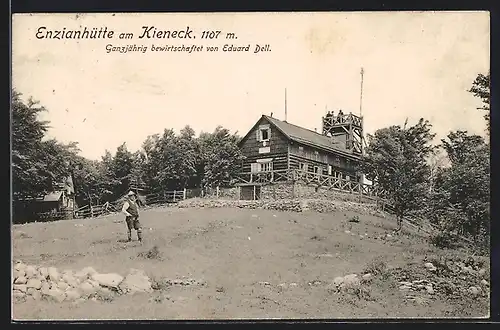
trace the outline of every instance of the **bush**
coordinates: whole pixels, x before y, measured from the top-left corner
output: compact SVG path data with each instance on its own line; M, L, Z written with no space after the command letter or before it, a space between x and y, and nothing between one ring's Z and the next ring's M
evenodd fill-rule
M364 273L370 273L374 275L377 275L382 273L386 270L387 266L387 265L383 257L376 257L376 258L371 261L371 262L367 264L364 270Z
M431 244L439 248L445 249L454 249L458 248L463 247L463 244L461 243L459 238L455 235L447 231L441 231L436 234L432 235L429 240L430 244Z
M155 245L149 250L144 252L140 252L138 255L138 256L143 258L148 259L162 260L162 254L158 247Z

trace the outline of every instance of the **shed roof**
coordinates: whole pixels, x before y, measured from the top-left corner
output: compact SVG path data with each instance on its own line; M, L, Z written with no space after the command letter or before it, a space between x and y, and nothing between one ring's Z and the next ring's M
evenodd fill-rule
M41 201L46 202L51 202L58 201L61 197L63 192L62 191L58 191L56 192L52 192L44 196L43 200Z

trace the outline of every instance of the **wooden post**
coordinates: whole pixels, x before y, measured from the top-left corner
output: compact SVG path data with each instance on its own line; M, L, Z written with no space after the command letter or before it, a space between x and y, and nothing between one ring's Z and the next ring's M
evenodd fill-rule
M217 186L216 189L216 197L219 198L219 186Z
M184 188L183 193L183 200L187 199L186 198L187 191L186 188Z
M173 198L173 202L177 201L176 200L176 190L174 190Z
M253 189L253 200L256 200L256 187L254 184Z

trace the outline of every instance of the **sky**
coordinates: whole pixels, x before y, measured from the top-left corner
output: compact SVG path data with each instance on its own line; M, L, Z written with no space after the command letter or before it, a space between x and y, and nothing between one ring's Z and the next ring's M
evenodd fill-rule
M106 14L36 14L14 15L12 29L12 86L26 97L32 97L49 110L40 117L51 122L48 136L65 143L77 141L82 155L91 159L99 159L107 149L113 152L124 142L131 151L138 150L148 135L162 133L165 128L172 128L177 132L188 124L198 135L201 131L212 132L219 124L243 136L264 113L285 120L285 87L287 91L287 121L306 128L321 131L321 117L329 110L360 113L360 68L364 68L362 111L364 119L365 134L390 125L403 125L407 117L411 125L422 117L431 121L438 140L453 130L464 130L484 136L485 124L482 113L476 109L482 103L468 91L478 73L487 73L489 69L490 37L488 12L367 12L332 13ZM114 39L78 40L36 39L35 34L41 25L53 30L105 27L116 32ZM168 52L152 52L106 53L107 44L115 46L204 45L203 51L190 53ZM198 39L139 39L141 27L148 25L164 30L185 30L188 25ZM250 45L250 52L206 52L206 46L219 46L220 51L225 43L240 46ZM201 40L203 30L222 30L218 40ZM134 32L133 40L121 40L117 38L120 32ZM256 45L270 45L271 51L252 53ZM224 39L227 32L235 33L237 39Z

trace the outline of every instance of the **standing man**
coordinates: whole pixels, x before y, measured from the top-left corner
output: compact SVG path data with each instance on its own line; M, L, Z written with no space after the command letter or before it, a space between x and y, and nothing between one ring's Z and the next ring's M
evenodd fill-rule
M128 241L130 242L132 239L132 229L135 229L137 232L138 241L142 243L142 228L140 223L138 219L139 217L139 210L136 196L134 192L130 191L127 195L124 204L122 208L122 213L126 214L126 222L128 230Z

